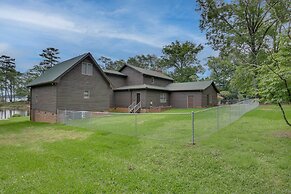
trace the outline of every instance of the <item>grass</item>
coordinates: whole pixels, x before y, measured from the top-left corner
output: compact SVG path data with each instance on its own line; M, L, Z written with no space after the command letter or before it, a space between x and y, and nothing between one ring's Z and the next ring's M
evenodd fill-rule
M193 146L181 141L160 141L127 134L132 129L131 122L123 122L129 119L125 117L116 117L109 123L107 118L85 122L78 126L67 126L56 124L33 123L28 121L28 118L14 118L0 122L0 193L26 193L30 192L39 193L137 193L268 193L290 193L291 189L290 180L290 147L290 129L282 120L280 110L274 106L262 106L246 114L240 119L228 126L219 130L213 130L207 127L207 122L212 125L206 115L197 119L207 121L199 128L205 132L196 131L197 137L197 144ZM169 127L176 128L183 123L188 127L188 120L184 117L173 116L165 127L159 123L161 119L170 120L166 117L160 118L154 122L148 122L151 118L139 118L139 131L155 128L159 129L158 138L164 139L163 128ZM287 106L286 110L288 117L291 118L291 106ZM145 131L141 134L147 137L154 133ZM125 131L117 134L114 128ZM205 136L208 130L210 135ZM179 135L176 131L173 135Z

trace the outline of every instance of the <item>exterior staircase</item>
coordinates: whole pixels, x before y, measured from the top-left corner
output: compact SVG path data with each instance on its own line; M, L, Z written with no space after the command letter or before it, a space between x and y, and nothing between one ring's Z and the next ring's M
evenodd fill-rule
M141 108L141 100L140 102L136 104L135 100L128 108L128 112L130 113L134 113L138 112Z

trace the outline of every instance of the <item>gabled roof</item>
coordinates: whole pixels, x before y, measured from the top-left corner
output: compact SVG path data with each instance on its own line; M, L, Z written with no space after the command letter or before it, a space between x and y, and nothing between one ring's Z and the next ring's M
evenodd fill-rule
M100 71L100 72L108 83L111 85L111 83L108 79L93 57L90 53L86 53L81 55L62 62L57 64L51 68L46 71L41 75L37 78L28 84L27 87L46 84L55 82L57 79L67 73L67 72L81 61L88 57L90 57L95 65Z
M114 89L114 91L130 90L145 89L160 90L166 91L168 90L164 87L161 87L153 85L141 84L143 85L135 85L125 86L117 88Z
M120 72L112 70L103 70L105 74L110 74L122 76L126 77L128 76Z
M119 71L119 72L121 71L127 66L145 75L154 76L152 77L157 77L173 81L174 80L170 77L160 72L155 71L151 70L145 69L131 65L125 64Z
M198 81L196 82L192 82L176 83L172 83L166 86L167 90L170 91L200 91L204 90L210 86L211 85L213 85L214 89L218 92L219 92L215 85L213 81Z

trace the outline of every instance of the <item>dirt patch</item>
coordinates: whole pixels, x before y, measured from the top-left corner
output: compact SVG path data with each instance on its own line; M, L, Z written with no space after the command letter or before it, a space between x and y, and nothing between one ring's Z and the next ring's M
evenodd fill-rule
M11 134L1 134L0 137L0 145L19 145L35 143L42 142L53 142L62 140L67 139L86 139L93 132L87 132L69 131L63 130L47 129L37 130L27 129L29 130L25 130L21 133Z
M289 130L285 130L287 131L279 131L274 133L275 138L276 137L283 138L291 138L291 131Z

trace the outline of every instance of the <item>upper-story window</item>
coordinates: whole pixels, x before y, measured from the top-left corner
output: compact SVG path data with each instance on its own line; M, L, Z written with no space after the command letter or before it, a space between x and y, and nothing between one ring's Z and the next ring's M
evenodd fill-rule
M82 65L82 74L85 75L91 75L89 76L93 75L93 65L91 63L83 62Z
M154 84L155 83L155 79L156 78L152 77L151 82L151 84Z

